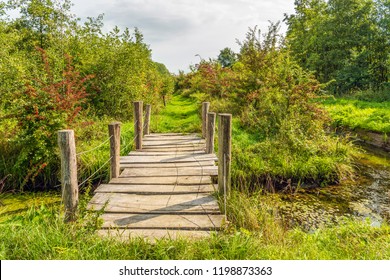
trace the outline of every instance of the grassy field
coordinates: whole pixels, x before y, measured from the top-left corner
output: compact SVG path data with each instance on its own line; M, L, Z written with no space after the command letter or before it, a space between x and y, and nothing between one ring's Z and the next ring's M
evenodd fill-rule
M338 225L323 228L310 232L297 228L289 228L278 214L278 200L271 195L264 195L260 192L249 192L247 186L241 186L237 183L236 187L242 191L233 190L228 200L227 214L229 222L223 231L208 238L197 240L180 239L176 240L164 239L151 242L141 239L131 239L122 242L112 239L98 237L95 232L100 223L98 214L85 211L85 206L89 199L88 186L84 187L80 202L79 221L72 224L63 224L62 219L62 208L59 202L59 193L18 195L3 193L0 198L0 259L140 259L144 260L157 259L332 259L390 259L390 227L385 223L374 228L369 221L341 220ZM199 110L201 105L194 100L175 95L164 110L152 117L152 132L174 131L179 132L200 132ZM91 160L98 167L108 151L108 146L104 146L84 155L85 165ZM236 140L245 145L256 143L257 135L244 133L235 121L233 131ZM86 136L78 142L78 151L88 151L107 137L103 133L96 141L88 142ZM131 149L132 122L122 124L127 149ZM103 169L99 180L103 180L107 170ZM91 139L95 137L91 130Z
M328 99L322 102L324 106L329 113L335 126L344 126L353 129L362 129L380 133L390 133L390 101L375 102L373 101L364 101L353 99L343 99Z

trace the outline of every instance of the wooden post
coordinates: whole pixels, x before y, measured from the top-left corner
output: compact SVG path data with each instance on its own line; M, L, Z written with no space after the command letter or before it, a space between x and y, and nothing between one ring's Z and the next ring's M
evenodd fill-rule
M206 144L206 153L210 154L214 153L214 143L215 125L215 121L216 113L212 112L209 112L207 118L207 125Z
M207 116L209 109L210 103L208 102L203 102L202 105L202 137L205 138L206 138Z
M62 200L65 206L65 216L64 218L65 222L71 222L76 220L76 215L78 203L78 192L77 169L76 153L74 131L72 130L59 130L58 133L58 143L60 151L61 161L61 173L62 195Z
M142 149L143 126L143 119L142 121L143 115L143 102L141 101L135 101L134 103L133 101L134 107L134 123L135 143L135 149L137 150Z
M225 189L228 195L231 188L231 144L232 122L232 114L219 114L218 139L218 181L219 191L223 192Z
M150 124L151 110L151 106L150 104L146 104L145 111L146 109L145 116L145 124L144 135L149 135L150 133Z
M121 123L119 122L113 122L108 125L109 134L110 140L110 156L111 160L110 161L110 180L113 178L117 178L119 177L120 169L120 129Z

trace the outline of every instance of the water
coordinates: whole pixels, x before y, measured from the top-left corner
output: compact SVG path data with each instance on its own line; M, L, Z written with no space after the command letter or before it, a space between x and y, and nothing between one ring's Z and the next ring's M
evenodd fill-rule
M299 226L309 231L324 226L332 224L337 224L345 218L355 217L359 219L370 219L372 226L378 226L385 221L390 221L390 158L389 153L374 149L365 147L366 152L362 154L357 163L358 172L356 178L352 181L344 182L339 185L320 188L300 189L292 194L279 194L282 202L279 211L287 224L292 227Z

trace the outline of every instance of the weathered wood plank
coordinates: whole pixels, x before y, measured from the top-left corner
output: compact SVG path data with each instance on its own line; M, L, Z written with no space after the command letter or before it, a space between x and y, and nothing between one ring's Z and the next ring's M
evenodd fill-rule
M118 193L96 193L88 205L88 209L100 210L104 207L106 213L110 212L123 213L146 213L155 214L159 213L170 214L175 214L179 213L183 214L187 213L191 214L195 213L200 214L218 214L220 213L217 201L211 194L189 194L167 195L142 195Z
M194 162L203 161L218 160L216 156L212 154L199 154L191 155L193 154L189 154L185 155L179 155L175 156L163 155L159 156L137 155L127 156L121 157L120 162L121 164L130 163L144 163L148 162L153 163L161 163L165 162L169 163L178 162Z
M177 153L181 153L181 154L185 153L190 154L195 152L202 153L200 152L205 152L205 146L203 145L204 146L194 147L161 147L157 146L153 147L142 147L144 148L139 151L145 152L152 153L150 154L162 152L174 154Z
M148 146L163 146L168 145L195 144L205 144L205 140L203 139L189 139L187 140L163 140L155 141L145 140L143 141L143 145Z
M185 168L186 167L176 168L166 168L162 169L156 168L125 168L120 175L120 177L127 177L131 176L138 177L163 176L163 177L170 176L218 176L218 166L206 167L197 167Z
M189 138L191 137L196 138L196 137L200 138L200 135L195 133L189 133L191 134L183 133L152 133L146 136L149 138L176 138L174 137L181 138Z
M215 166L215 161L202 161L196 162L198 161L194 161L192 162L180 162L170 163L164 162L154 163L150 162L142 163L125 163L121 164L121 168L122 170L126 168L166 168L193 167L197 167L201 166L205 167L209 166Z
M197 150L189 152L187 151L182 152L178 151L170 151L166 152L162 151L143 151L139 150L141 151L134 151L130 152L127 156L165 156L178 157L196 155L201 155L205 154L205 151L203 150L201 151Z
M211 235L211 233L216 233L216 231L199 231L190 230L192 231L186 230L169 230L147 229L106 229L97 231L98 235L104 237L109 238L113 238L125 241L131 240L133 238L143 238L152 242L153 242L157 239L180 239L187 238L196 239L209 238Z
M150 194L174 194L197 193L211 193L217 191L217 185L211 184L206 184L202 185L198 184L192 185L145 185L123 184L101 184L95 191L95 193L99 192L106 193L124 193Z
M176 144L168 145L168 144L163 146L157 145L149 145L142 148L145 149L153 149L170 148L199 148L201 149L205 147L205 144L203 143L198 143L200 144L195 143L191 143L189 144Z
M115 213L104 213L101 217L104 221L101 228L120 228L143 229L163 229L198 230L214 230L220 228L222 225L224 215L175 215L153 214L142 214L144 213L137 214Z
M211 184L212 182L210 176L182 176L178 177L174 176L168 177L161 176L143 177L120 177L118 178L114 178L110 180L109 184L141 184L139 185L146 184L157 184L155 185L161 184L165 185L166 184L187 185L202 184Z

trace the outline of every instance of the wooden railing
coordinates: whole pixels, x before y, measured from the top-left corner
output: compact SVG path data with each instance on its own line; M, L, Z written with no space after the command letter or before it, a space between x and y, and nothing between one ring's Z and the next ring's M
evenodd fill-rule
M58 133L58 144L60 149L61 161L61 175L62 197L65 208L65 221L70 222L76 220L76 213L78 205L78 196L80 184L78 184L77 175L77 164L75 140L74 130L60 130ZM219 192L227 196L231 188L231 148L232 118L232 114L218 114L218 186ZM145 109L145 117L143 118L143 101L133 101L134 109L134 141L136 150L142 150L142 144L143 136L150 134L150 127L151 105L146 104ZM108 161L110 164L110 179L119 177L120 173L120 146L121 122L113 122L108 125L108 131L109 137L106 141L110 141L110 157ZM210 103L205 101L202 105L202 135L206 140L206 146L205 153L214 154L214 146L216 115L214 112L209 112ZM83 182L83 183L90 179L92 175Z

